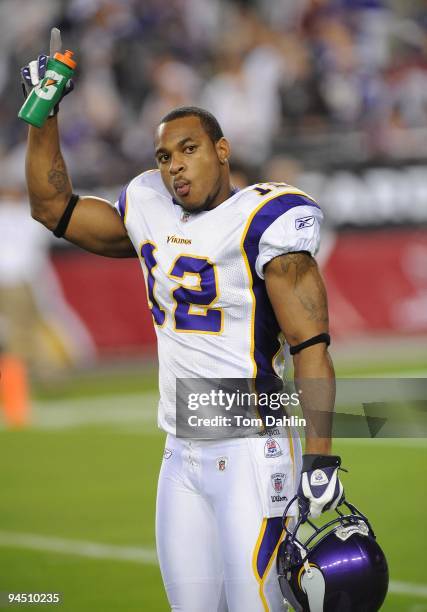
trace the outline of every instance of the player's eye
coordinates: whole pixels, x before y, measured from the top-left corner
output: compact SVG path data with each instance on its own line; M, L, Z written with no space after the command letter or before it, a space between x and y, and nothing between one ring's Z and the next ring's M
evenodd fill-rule
M165 154L162 154L158 155L157 159L160 164L167 162L169 159L169 155L164 153Z
M196 149L197 148L196 145L189 145L184 149L185 153L193 153Z

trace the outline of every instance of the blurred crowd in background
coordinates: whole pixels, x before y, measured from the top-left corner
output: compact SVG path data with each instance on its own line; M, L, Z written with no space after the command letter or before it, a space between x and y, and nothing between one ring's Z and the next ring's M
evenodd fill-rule
M61 129L68 162L75 183L88 188L126 183L133 174L153 165L152 142L154 128L163 114L178 105L198 104L214 112L232 143L235 167L242 167L251 180L275 173L268 163L272 156L285 155L310 167L382 158L417 158L425 154L427 107L427 6L420 0L227 0L41 0L30 3L24 0L2 0L0 7L0 115L1 119L0 146L4 172L10 178L14 176L27 130L15 115L21 101L18 68L42 52L48 52L49 30L53 25L61 28L65 48L74 49L78 63L75 92L63 103L67 110L61 114Z
M233 182L239 187L259 181L287 181L314 195L326 213L326 229L319 261L328 283L333 334L346 340L358 334L427 334L427 232L420 229L427 224L427 3L423 0L118 0L1 0L0 5L0 346L23 359L37 376L47 377L72 365L92 363L95 355L139 355L154 351L155 340L136 262L118 262L82 255L29 218L24 172L27 126L16 117L22 102L19 68L49 49L50 28L60 27L64 47L76 52L75 91L62 102L59 116L63 153L77 193L91 193L114 201L130 178L153 166L153 132L163 114L180 105L201 105L216 115L232 145ZM353 228L359 232L355 238L341 231ZM386 233L370 234L374 228L383 228Z

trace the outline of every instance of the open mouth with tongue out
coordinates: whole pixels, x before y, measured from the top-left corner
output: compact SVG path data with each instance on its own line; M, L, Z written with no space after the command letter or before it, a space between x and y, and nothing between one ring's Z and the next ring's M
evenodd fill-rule
M181 180L174 181L174 189L177 196L181 197L185 197L189 194L191 186L190 182L186 181L187 180L179 179Z

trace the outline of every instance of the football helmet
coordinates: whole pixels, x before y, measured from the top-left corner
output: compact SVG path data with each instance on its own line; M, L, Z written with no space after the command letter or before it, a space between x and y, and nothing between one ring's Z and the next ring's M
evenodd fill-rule
M388 588L388 568L385 556L377 541L368 519L354 506L345 500L341 506L346 506L349 513L344 514L339 508L335 510L338 516L321 527L317 527L313 522L300 516L293 528L286 530L286 535L278 550L277 561L277 570L280 587L286 602L292 606L296 612L375 612L379 610L385 598ZM313 533L302 542L297 534L302 522L313 529ZM288 510L298 497L289 502L284 514L284 522Z

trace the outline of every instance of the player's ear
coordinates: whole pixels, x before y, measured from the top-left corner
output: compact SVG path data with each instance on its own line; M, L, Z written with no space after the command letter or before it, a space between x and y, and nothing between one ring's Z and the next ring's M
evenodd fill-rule
M215 146L219 160L222 165L227 163L231 153L230 144L226 138L222 137L215 144Z

